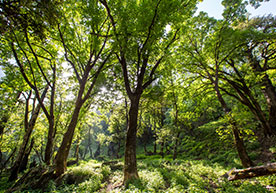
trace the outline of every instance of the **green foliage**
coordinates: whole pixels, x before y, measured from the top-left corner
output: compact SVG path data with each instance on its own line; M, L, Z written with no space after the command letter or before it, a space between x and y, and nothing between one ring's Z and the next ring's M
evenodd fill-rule
M1 179L0 182L0 191L1 193L6 191L7 189L11 187L12 183L13 182L8 182L8 180L9 176L5 176L7 175L1 173L0 178Z
M62 180L64 185L56 187L56 185L53 181L49 183L47 191L51 192L94 192L99 190L102 186L103 182L107 179L110 174L110 167L101 165L103 164L94 160L89 160L91 161L81 163L79 166L75 166L70 168L65 174Z
M88 181L87 179L86 181L79 184L78 187L74 188L74 191L79 192L94 192L98 190L101 186L101 178L97 176L95 176L91 177Z
M275 184L276 176L259 177L254 179L230 182L221 175L225 174L232 167L225 167L225 164L212 163L207 159L198 160L194 160L190 158L173 160L169 158L164 158L149 156L150 157L144 156L144 158L138 161L139 175L140 178L135 180L129 181L125 186L121 186L123 174L121 169L115 169L111 171L109 166L102 166L102 163L92 160L82 163L78 166L71 167L65 176L67 175L67 179L64 179L63 185L56 187L54 181L50 182L46 191L47 192L108 192L123 192L127 193L138 192L160 192L158 193L167 192L192 192L196 193L201 192L212 192L216 193L223 192L232 193L236 192L241 193L253 192L260 193L273 192ZM68 178L70 174L74 176L73 184L68 184ZM7 179L8 178L1 178L0 184L6 184ZM229 155L222 155L225 157L221 161L229 160L230 152ZM36 192L30 190L28 192ZM4 188L9 187L5 185Z
M5 159L17 145L21 143L24 133L24 114L23 97L15 98L20 91L24 94L30 90L21 75L22 71L39 92L50 82L52 90L55 81L55 92L52 118L55 118L54 147L58 147L73 115L72 111L80 83L87 81L80 96L84 107L80 110L70 156L78 147L83 159L87 159L88 150L95 151L98 142L102 146L98 158L107 160L106 152L112 147L111 154L121 153L127 129L127 113L129 109L129 102L122 88L129 83L130 96L142 92L138 120L138 169L140 178L127 183L126 187L121 187L123 176L121 159L116 167L103 166L101 162L93 161L85 162L80 160L80 165L70 167L65 175L63 185L57 188L54 181L50 181L47 192L95 192L99 191L140 192L268 192L268 185L275 186L275 176L265 177L252 180L229 182L220 177L232 167L240 168L241 164L234 146L231 121L234 119L244 140L250 157L258 161L261 149L255 134L260 128L254 105L259 104L260 113L269 120L270 105L263 94L265 86L263 80L267 76L274 88L276 83L275 58L275 20L273 16L245 19L246 5L249 3L256 7L265 0L223 0L224 11L222 20L210 19L205 12L193 17L197 0L164 0L160 1L138 0L109 0L65 1L53 0L47 4L43 1L1 1L0 10L4 13L0 17L1 29L0 58L1 68L5 74L0 83L0 124L4 130L0 144L1 152ZM31 156L36 159L43 156L49 123L45 111L51 111L50 101L51 97L48 92L45 102L44 114L40 114L34 130L31 135L36 141ZM161 143L165 145L169 153L163 159L161 155L149 156L142 154L142 144L153 152L152 141L156 142L158 152ZM96 70L109 55L104 73L94 80ZM250 60L249 52L259 65L259 72L255 72ZM7 178L1 176L0 185L3 190L8 188ZM172 152L176 144L178 149L178 160L172 160ZM222 101L223 99L231 113L226 113ZM269 149L274 155L276 151L275 145ZM119 62L126 67L124 75ZM16 55L23 66L16 64ZM126 74L125 79L119 78ZM34 109L29 105L30 112ZM89 87L95 82L95 87Z
M173 161L169 159L154 159L149 157L138 162L139 173L140 179L129 182L126 187L117 188L110 192L182 192L224 192L231 193L238 192L242 193L249 192L272 192L265 186L268 184L274 184L275 176L262 177L257 179L229 182L221 176L229 170L217 164L211 164L202 160L195 161L187 160L177 160ZM122 172L116 173L117 171L114 174L112 182L115 182L116 176L120 177Z
M108 175L111 169L106 166L101 167L101 163L92 160L92 161L87 162L75 167L72 167L68 172L68 174L73 176L76 177L76 180L73 180L77 183L80 179L80 181L84 181L86 179L93 177L97 178L102 179Z

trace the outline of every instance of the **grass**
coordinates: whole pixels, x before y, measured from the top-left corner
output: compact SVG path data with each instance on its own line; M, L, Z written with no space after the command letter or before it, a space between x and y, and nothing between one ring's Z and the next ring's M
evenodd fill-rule
M138 153L137 158L139 179L128 182L126 186L122 186L123 180L123 159L116 160L116 164L110 165L103 164L103 161L89 160L91 161L81 161L79 166L73 166L69 167L67 172L61 183L58 185L53 181L49 183L47 192L65 193L66 192L90 192L133 193L137 192L170 193L180 192L195 193L199 193L203 192L214 193L224 192L225 193L263 193L276 191L276 176L270 176L262 177L246 180L239 180L230 182L222 176L232 168L242 168L241 163L230 139L225 139L221 140L215 132L214 133L213 125L200 128L197 136L184 136L179 149L182 153L179 153L178 159L172 161L172 156L168 155L163 158L159 155L145 156L141 147L137 151ZM247 147L250 157L254 160L258 159L260 151L258 150L260 145L255 141L251 142L247 142ZM7 183L7 176L3 175L0 180L0 192L3 192L12 185ZM276 153L276 147L272 147L271 151ZM32 189L27 192L37 192ZM150 146L149 150L154 147Z
M214 164L201 160L178 160L172 161L168 159L153 159L149 157L138 161L139 175L140 179L133 181L125 187L116 188L109 192L165 192L196 192L194 193L203 192L226 192L230 193L239 192L272 192L276 189L268 189L276 185L276 177L274 176L262 177L250 180L243 180L231 182L221 176L228 171L226 168L218 164ZM112 178L111 182L117 181L113 179L117 179L122 177L122 171L117 171L110 177Z
M259 193L274 192L276 185L276 176L261 177L249 180L239 180L231 182L221 176L229 170L229 166L223 165L207 159L198 160L186 159L181 159L173 160L169 157L161 158L158 156L141 156L138 161L139 179L129 182L126 186L122 186L123 173L121 167L114 167L113 171L109 165L102 165L102 162L91 160L87 162L83 162L78 166L70 167L62 181L61 185L57 186L53 181L49 183L48 188L45 192L63 193L68 192L111 192L116 193L120 192L124 193L143 192L166 193L182 192L197 193L203 192L214 193L222 192L229 193L234 193L238 192L243 193ZM0 181L1 189L1 193L9 186L5 183L7 177L3 177ZM118 165L123 165L122 161L118 160ZM30 190L27 192L38 192L40 191Z

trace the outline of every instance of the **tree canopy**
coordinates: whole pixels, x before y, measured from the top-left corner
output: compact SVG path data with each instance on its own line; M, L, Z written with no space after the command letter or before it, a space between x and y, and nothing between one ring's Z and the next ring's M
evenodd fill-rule
M1 35L0 52L1 56L0 63L4 75L0 80L1 111L0 116L0 154L1 172L6 173L9 183L15 183L9 191L17 190L20 182L27 183L31 177L39 179L29 186L35 189L43 184L48 185L53 180L56 185L70 181L70 164L80 164L83 160L96 159L103 162L100 171L102 178L96 179L104 181L109 169L120 168L123 172L120 180L125 187L144 178L145 174L139 170L139 161L142 151L145 156L157 156L161 159L170 159L174 163L183 158L191 156L195 159L213 159L211 155L219 157L223 151L230 151L241 167L250 167L275 159L276 111L276 17L272 15L253 17L247 15L246 5L250 4L256 8L262 5L263 0L245 0L221 1L224 8L222 19L213 18L202 12L195 14L199 0L84 0L18 1L0 1L0 31ZM124 161L123 165L112 165L123 157ZM36 172L32 167L37 168L41 167L43 172ZM165 175L164 170L155 170ZM225 163L234 164L232 160Z

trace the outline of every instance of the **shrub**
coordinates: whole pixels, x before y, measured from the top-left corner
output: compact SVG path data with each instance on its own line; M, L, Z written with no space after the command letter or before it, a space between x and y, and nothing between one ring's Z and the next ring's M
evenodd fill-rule
M162 189L166 188L165 187L165 182L162 175L158 172L158 170L153 171L143 170L139 173L141 180L142 184L148 189L146 190L150 190L152 191Z
M90 178L90 179L85 181L81 183L75 188L74 189L75 192L94 192L98 190L99 188L100 190L102 177L101 175L96 175Z

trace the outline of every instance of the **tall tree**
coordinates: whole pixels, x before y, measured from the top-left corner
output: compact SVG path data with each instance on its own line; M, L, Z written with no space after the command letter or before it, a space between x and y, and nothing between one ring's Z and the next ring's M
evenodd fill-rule
M48 131L47 144L45 154L45 161L49 166L53 147L53 141L55 133L55 125L54 112L57 72L56 65L56 61L57 51L53 45L51 39L48 35L50 28L54 26L58 20L58 6L60 2L55 0L47 2L41 1L28 2L14 1L1 2L0 6L2 12L1 23L8 30L2 33L6 33L5 40L9 46L14 59L19 68L24 80L34 92L47 119L49 124ZM49 107L41 100L42 94L39 90L46 85L50 88L50 102Z
M136 138L139 104L143 91L156 79L155 75L158 68L166 56L170 55L170 49L177 38L177 33L179 30L178 22L190 16L195 7L196 1L171 1L166 0L150 1L115 1L99 0L105 8L109 18L114 36L115 45L117 49L116 56L121 67L125 85L125 89L130 101L129 118L128 123L125 152L124 175L124 183L134 178L138 178L136 158ZM172 29L170 32L166 31L166 26L168 31L169 25Z
M29 103L32 96L31 90L26 98L25 112L24 121L24 125L25 133L23 139L23 141L18 152L18 154L16 160L11 169L11 174L8 181L12 181L16 179L19 172L21 168L25 168L25 166L23 166L24 163L27 164L28 156L29 155L28 146L33 130L34 129L37 118L38 118L41 107L39 103L36 106L36 99L37 98L33 99L33 104L31 116L29 119L30 110L29 107ZM43 92L41 98L42 101L44 101L46 94L48 90L48 87L46 87ZM29 145L30 152L31 150L32 145ZM22 160L26 160L25 162ZM34 142L30 143L33 144L33 143Z
M228 123L232 130L236 148L243 165L246 167L252 166L253 164L248 155L241 134L238 124L232 115L231 109L223 97L222 91L221 80L221 73L225 67L225 63L230 57L232 52L236 50L239 45L236 47L230 47L229 49L225 49L223 46L231 34L232 30L228 28L228 21L217 21L211 18L206 17L205 13L201 13L197 18L193 18L192 22L195 27L188 34L187 32L187 37L190 43L185 45L183 48L192 58L189 63L193 65L190 69L191 73L192 72L198 73L200 76L208 81L213 91L216 95L217 99L221 105L226 117L228 117ZM211 32L216 32L212 34Z
M112 54L112 50L108 48L109 26L106 19L106 13L100 5L97 0L89 0L87 1L71 1L66 2L67 8L64 7L64 15L63 22L59 24L58 29L60 42L63 48L65 59L72 69L73 73L72 74L77 82L75 103L70 121L62 140L61 146L59 148L55 160L55 175L59 176L66 171L66 162L72 142L76 126L77 126L81 110L84 105L91 97L96 86L96 82L106 63Z
M240 61L243 62L243 65L249 65L255 75L257 82L261 84L261 89L266 99L267 106L269 114L269 123L273 132L275 132L276 124L276 88L272 80L273 74L269 73L271 70L275 69L274 64L276 57L276 53L275 49L276 43L276 35L275 31L276 23L276 18L270 15L269 16L259 17L253 18L239 24L236 29L236 33L240 36L242 36L241 40L244 41L244 45L240 51L245 58L235 57L240 59Z

